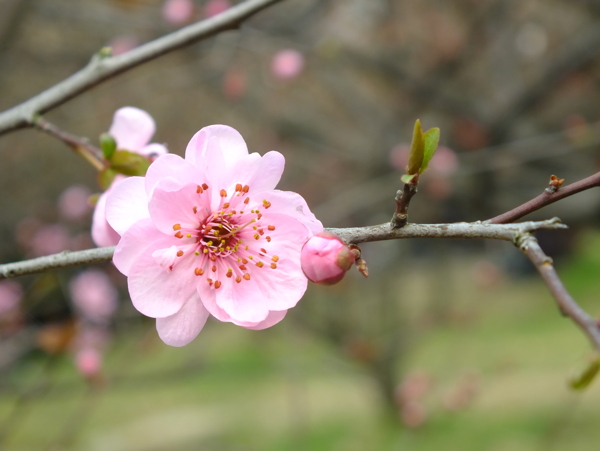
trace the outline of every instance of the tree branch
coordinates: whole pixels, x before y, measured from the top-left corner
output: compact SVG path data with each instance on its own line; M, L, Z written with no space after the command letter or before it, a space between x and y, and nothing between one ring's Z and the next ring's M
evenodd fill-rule
M587 314L576 302L570 295L562 283L553 266L552 259L545 254L534 237L528 234L522 236L517 244L521 251L529 258L536 268L556 300L562 314L571 318L588 337L595 349L600 351L600 330L598 321Z
M115 247L105 247L73 252L66 251L56 254L23 261L19 262L0 265L0 280L19 276L39 273L49 270L97 263L111 261Z
M167 53L180 48L210 37L224 31L236 28L245 20L264 9L283 0L247 0L214 17L195 23L136 48L124 54L114 57L102 55L102 51L94 56L87 66L59 83L24 102L0 114L0 135L15 130L32 126L36 116L51 110L108 79Z
M600 186L600 172L591 176L561 188L554 192L545 191L535 198L514 209L486 221L484 223L493 224L504 224L516 221L526 215L540 209L545 206L580 192L591 188Z
M393 228L402 228L407 224L408 218L408 209L412 198L418 191L418 184L419 174L417 174L410 183L405 183L402 190L398 190L395 198L396 206L396 210L392 218L391 223Z
M557 218L544 221L509 224L459 223L449 224L408 224L403 228L395 229L389 223L373 226L339 229L326 229L348 242L354 244L366 242L411 238L455 238L478 239L493 239L517 242L520 236L541 229L561 229L568 228ZM107 247L74 252L66 252L19 262L0 265L0 279L4 279L24 275L33 274L49 270L89 264L110 261L114 252L115 247Z

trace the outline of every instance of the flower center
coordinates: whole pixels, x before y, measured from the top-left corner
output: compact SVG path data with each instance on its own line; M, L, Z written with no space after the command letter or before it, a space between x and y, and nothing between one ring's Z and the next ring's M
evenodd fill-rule
M221 201L215 211L202 213L195 205L192 212L199 218L197 227L185 228L178 223L173 225L174 236L183 242L181 246L176 246L175 259L167 265L170 271L176 263L185 257L195 275L204 278L212 288L217 289L225 282L229 281L239 283L251 280L253 274L264 268L276 269L279 257L265 248L274 249L277 235L275 226L266 223L260 208L249 197L250 186L237 184L233 195L229 196L225 189L220 190ZM210 195L208 184L198 185L196 192L199 197ZM263 200L259 205L265 210L272 206L269 201ZM175 249L173 251L165 254L172 255Z

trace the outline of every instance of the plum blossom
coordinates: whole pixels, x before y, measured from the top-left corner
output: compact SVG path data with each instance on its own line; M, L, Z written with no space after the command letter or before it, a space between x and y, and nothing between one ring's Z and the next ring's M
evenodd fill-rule
M225 11L231 7L231 3L227 0L209 0L204 7L203 14L205 18L209 18L219 14Z
M138 153L151 159L167 153L166 147L160 144L149 142L155 132L156 127L153 119L146 111L133 107L122 107L115 112L112 123L108 132L116 141L117 149ZM97 246L113 246L117 244L120 236L106 221L106 199L110 191L126 177L118 175L107 191L100 196L97 202L92 221L92 238Z
M70 281L69 288L72 300L79 314L91 321L98 323L106 322L115 313L117 306L118 294L116 289L108 277L103 271L92 269L83 272L79 274Z
M203 327L210 313L219 320L251 329L264 329L281 321L289 308L294 307L306 290L307 280L300 266L301 248L312 235L323 230L322 225L310 211L304 199L297 193L275 190L284 169L284 156L272 150L261 157L258 153L249 154L244 140L236 130L224 125L214 125L204 128L194 135L187 147L184 159L174 154L163 155L151 164L145 177L130 177L116 185L108 197L106 208L108 221L121 237L113 259L115 266L128 277L128 288L134 306L144 315L156 318L158 334L165 343L174 346L182 346L193 340Z
M302 268L307 278L313 282L328 285L332 285L340 281L348 270L352 267L357 257L350 249L340 238L333 234L328 232L323 232L313 237L303 246L301 254L301 262Z
M70 220L79 220L85 217L91 209L88 199L91 194L90 190L86 186L80 185L73 185L65 190L60 196L58 202L58 206L61 213L64 217Z
M13 281L8 280L0 282L0 317L4 316L9 314L17 309L23 297L23 291L21 285Z
M195 6L192 0L166 0L162 8L162 16L169 24L177 26L190 22L194 13Z
M299 51L291 49L286 49L275 54L271 62L271 72L276 78L283 79L290 79L299 75L304 67L304 56Z

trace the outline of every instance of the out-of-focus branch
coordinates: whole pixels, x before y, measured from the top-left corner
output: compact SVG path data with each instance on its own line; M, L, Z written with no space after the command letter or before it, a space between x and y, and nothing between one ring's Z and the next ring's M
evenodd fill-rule
M104 167L102 160L102 151L88 142L84 139L71 134L64 131L40 117L39 117L34 120L34 126L40 130L62 141L87 161L99 171L101 171Z
M515 224L484 224L480 222L472 223L432 224L408 224L404 227L399 229L392 227L390 223L367 227L336 229L332 228L327 230L337 235L348 243L356 244L366 242L411 238L454 238L477 239L495 239L516 242L521 235L542 229L561 229L568 228L557 218L544 221L519 223ZM107 247L74 252L64 252L45 257L8 264L0 265L0 279L42 272L48 270L111 261L115 247Z
M87 66L59 83L26 101L0 114L0 135L15 130L32 126L36 116L49 111L106 80L146 62L177 49L210 37L227 30L235 29L245 20L264 9L283 0L247 0L214 17L195 23L136 48L124 54L114 57L105 55L101 52L93 57Z
M553 266L552 259L545 254L539 245L536 239L531 235L525 234L519 240L517 244L521 250L533 263L556 300L561 312L573 320L583 332L587 335L595 349L600 351L600 328L597 320L588 315L569 294L557 274Z
M545 206L585 190L600 186L600 172L591 176L566 186L560 188L556 191L546 190L541 194L535 198L519 206L514 209L486 221L484 223L495 224L504 224L516 221L526 215L540 209Z
M58 254L51 255L9 264L0 265L0 280L19 276L39 273L49 270L77 266L110 261L113 255L115 247L105 247L73 252L65 251Z

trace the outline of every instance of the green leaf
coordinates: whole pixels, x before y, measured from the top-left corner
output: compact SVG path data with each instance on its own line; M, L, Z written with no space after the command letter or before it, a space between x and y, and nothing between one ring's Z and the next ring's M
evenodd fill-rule
M424 146L424 155L420 171L421 174L426 170L431 159L434 155L437 149L440 137L440 129L436 127L429 130L423 134Z
M597 357L589 363L584 371L571 379L569 382L570 387L575 390L582 390L589 386L589 385L594 379L597 375L600 370L600 357Z
M108 160L110 160L114 153L116 149L116 141L111 135L107 133L103 133L100 137L100 146L102 150L104 157Z
M412 140L408 163L406 167L406 172L409 174L417 174L421 168L424 156L424 145L423 134L420 122L417 118L415 123Z
M144 176L150 164L147 158L139 154L123 150L116 150L110 159L110 167L119 173L129 176Z
M408 184L419 174L414 174L408 175L410 174L405 174L401 177L401 181L406 184Z
M98 183L100 187L104 190L108 189L117 174L118 173L114 170L110 168L106 168L99 172L98 177Z

